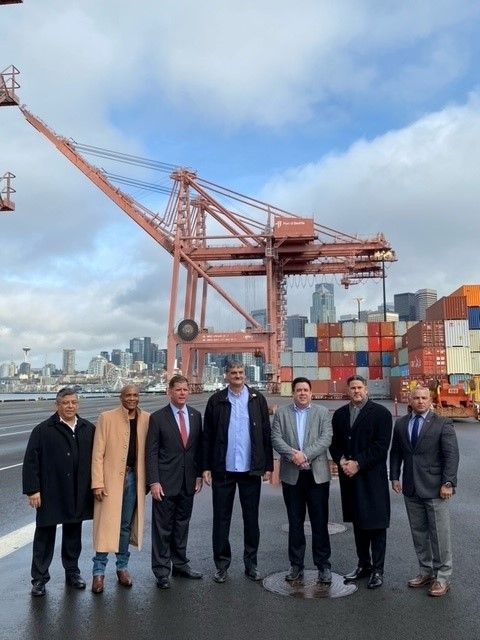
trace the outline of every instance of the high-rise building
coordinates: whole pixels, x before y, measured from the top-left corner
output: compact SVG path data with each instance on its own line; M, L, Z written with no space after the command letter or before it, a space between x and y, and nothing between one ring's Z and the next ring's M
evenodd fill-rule
M142 338L132 338L130 341L130 346L129 350L132 355L134 361L144 361L144 346Z
M287 316L286 325L286 348L292 348L292 339L295 337L304 337L305 333L305 325L308 321L308 318L306 316L296 315Z
M110 355L108 351L101 351L100 354L100 356L104 357L109 363L110 360Z
M334 301L334 285L330 283L315 284L315 290L312 296L312 305L310 308L310 323L323 323L336 322L336 311Z
M121 360L123 351L120 349L113 349L111 355L111 363L118 367L122 366L121 365Z
M63 349L63 375L73 375L75 372L75 365L76 349Z
M108 360L100 355L98 356L94 356L90 361L88 368L88 373L95 376L100 378L104 377L106 365L108 364Z
M416 320L425 320L426 316L426 309L430 306L437 301L437 291L432 289L419 289L415 294Z
M255 320L260 324L262 328L266 328L267 320L267 316L266 309L265 308L261 309L251 310L250 314L253 318Z
M150 369L153 362L152 357L152 346L151 337L144 337L143 342L143 360L148 366Z
M394 294L394 311L398 313L400 321L412 321L416 320L416 307L415 302L416 298L416 294L411 292L405 292L407 293Z

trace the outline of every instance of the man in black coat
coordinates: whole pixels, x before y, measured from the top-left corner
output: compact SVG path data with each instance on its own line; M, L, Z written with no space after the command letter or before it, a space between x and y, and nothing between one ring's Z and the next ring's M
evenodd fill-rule
M81 550L82 521L93 517L93 498L91 490L91 459L95 426L77 415L78 397L74 389L64 388L56 396L56 413L33 429L28 442L23 465L23 493L28 496L29 505L36 510L36 526L33 543L32 576L32 596L45 596L45 584L50 579L49 568L53 557L57 525L62 523L62 545L61 554L67 585L83 590L86 585L80 574L78 563Z
M451 419L438 416L431 409L431 396L428 388L418 387L410 395L412 413L396 420L390 456L390 477L395 493L403 493L414 545L419 564L419 574L407 582L408 586L414 588L429 586L429 595L436 597L444 596L449 590L452 567L452 552L448 503L455 491L459 461L458 445L454 427ZM403 488L400 478L402 468Z
M191 569L186 553L190 518L192 513L194 497L202 488L202 428L201 413L186 404L189 393L188 379L181 375L174 375L169 382L170 403L150 416L149 426L145 447L147 483L150 487L152 498L152 569L160 589L170 588L170 570L172 575L192 579L201 579L203 574Z
M333 459L338 466L344 521L353 523L358 565L356 569L344 576L346 582L369 576L368 588L373 589L382 586L386 543L386 533L390 520L390 502L386 461L392 432L392 417L389 411L381 405L369 400L366 380L359 375L348 378L347 385L351 402L335 411L332 419L333 435L330 450Z
M244 525L244 564L246 577L254 581L260 580L261 576L257 568L257 554L260 538L258 517L262 477L269 481L273 465L273 456L268 405L263 395L245 384L245 372L242 363L230 362L226 369L228 387L215 393L209 398L204 415L203 477L206 483L212 486L213 512L213 524L212 539L214 559L217 570L213 579L218 583L225 583L231 560L229 534L235 493L238 485Z

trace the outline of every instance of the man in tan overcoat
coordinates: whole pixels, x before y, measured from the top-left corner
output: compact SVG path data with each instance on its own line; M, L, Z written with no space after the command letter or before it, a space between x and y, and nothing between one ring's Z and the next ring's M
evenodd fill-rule
M104 589L104 578L109 552L116 552L116 571L118 582L125 587L132 587L132 580L128 571L129 549L130 543L141 549L143 537L144 511L146 489L145 466L145 444L149 421L149 414L139 408L139 391L135 385L127 385L120 392L121 407L100 414L96 427L92 458L92 489L95 497L93 527L93 535L94 547L92 593L102 593Z

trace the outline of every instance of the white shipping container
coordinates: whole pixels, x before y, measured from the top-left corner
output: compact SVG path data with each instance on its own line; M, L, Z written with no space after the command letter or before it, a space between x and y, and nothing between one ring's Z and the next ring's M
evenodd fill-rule
M283 367L292 367L293 365L293 356L292 352L281 352L280 355L280 366Z
M369 367L357 367L356 370L356 375L359 375L368 380L369 371Z
M468 325L468 320L444 320L445 340L445 347L470 347L470 337ZM462 373L466 373L464 370Z
M384 380L389 380L389 379L391 375L391 367L383 367L382 370L382 376Z
M318 380L331 380L331 368L329 367L319 367L317 371Z
M358 337L368 337L368 326L366 322L356 322L355 325L355 336Z
M318 367L293 367L293 378L301 377L305 377L309 379L309 380L313 380L317 379L318 371ZM290 394L291 396L291 390ZM291 385L290 388L291 389Z
M407 322L405 321L395 321L394 324L394 335L397 336L401 337L402 336L406 333L407 329Z
M472 352L480 352L480 329L476 329L474 330L469 330L470 340L470 348Z
M472 374L472 361L470 349L467 347L446 347L446 361L447 375L460 373L465 374Z
M376 398L386 398L390 396L390 383L388 379L387 380L383 379L384 380L372 380L368 381L369 397L373 399Z
M342 325L342 336L345 337L354 337L355 335L355 328L356 322L352 322L348 321L350 322L343 322Z
M304 329L304 333L305 337L317 337L317 325L314 323L306 323Z
M395 336L394 339L395 349L399 349L402 348L402 337L400 336Z
M343 340L343 351L351 352L355 351L355 338L353 337L344 337Z
M400 365L404 365L408 364L409 361L408 356L408 349L409 348L405 347L398 351L398 364Z
M354 351L368 351L368 337L356 337L355 340L355 345Z
M281 383L280 384L280 395L283 397L290 397L292 394L292 390L291 383L289 382L283 382Z
M312 353L305 353L293 352L293 367L318 367L318 355L316 352Z
M292 351L295 352L305 352L305 338L295 337L293 338L292 339Z
M471 352L472 372L473 375L480 375L480 352Z
M337 338L330 338L330 351L343 351L343 338L341 338L335 337Z

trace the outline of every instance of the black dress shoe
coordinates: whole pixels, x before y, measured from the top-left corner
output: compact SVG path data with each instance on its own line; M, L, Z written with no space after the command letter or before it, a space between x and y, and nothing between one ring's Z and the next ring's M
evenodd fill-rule
M86 587L86 583L81 576L82 575L77 574L75 575L67 575L66 578L66 583L67 585L77 589L85 589Z
M318 570L318 580L317 580L319 584L330 585L332 582L332 574L330 568L324 568Z
M31 595L35 597L38 597L45 596L46 593L45 584L44 582L36 580L37 581L33 581L31 591Z
M171 585L170 586L170 581L168 577L162 577L157 579L157 587L160 589L169 589Z
M218 583L223 583L226 581L227 577L227 570L225 569L218 569L215 573L213 577L213 580Z
M345 581L354 581L361 578L370 577L372 570L372 566L357 566L357 568L351 572L343 576Z
M172 576L183 577L189 579L194 579L194 580L203 578L203 574L199 572L192 570L189 566L180 568L173 566L172 569Z
M261 581L262 577L260 573L256 567L250 567L245 569L245 575L249 580L256 581Z
M289 572L286 574L285 579L288 582L292 582L302 580L304 576L304 572L303 569L297 566L292 565Z
M371 589L375 589L381 587L383 584L383 574L377 571L373 571L367 584L367 588Z

